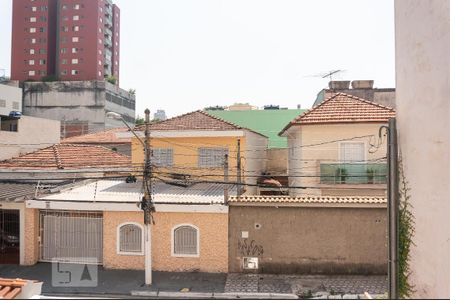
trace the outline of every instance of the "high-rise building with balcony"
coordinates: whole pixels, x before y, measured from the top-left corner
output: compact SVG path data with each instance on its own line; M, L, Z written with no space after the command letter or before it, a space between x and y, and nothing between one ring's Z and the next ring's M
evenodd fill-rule
M98 80L114 77L117 84L119 80L120 54L120 9L110 0L13 0L12 52L11 75L12 80L31 80L40 81L50 76L62 81L79 81Z

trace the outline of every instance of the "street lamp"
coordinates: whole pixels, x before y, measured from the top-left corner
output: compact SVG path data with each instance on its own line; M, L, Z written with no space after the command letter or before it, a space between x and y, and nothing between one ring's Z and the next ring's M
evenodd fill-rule
M152 202L151 187L151 179L150 144L150 133L149 129L150 119L150 112L147 108L145 111L145 141L142 140L136 133L126 122L120 114L113 112L109 112L105 115L108 118L122 121L144 147L145 159L145 164L143 174L143 183L144 195L141 204L141 208L144 212L145 236L144 250L145 260L145 285L151 285L152 283L151 238L151 226L153 221L151 214L154 210L154 206Z

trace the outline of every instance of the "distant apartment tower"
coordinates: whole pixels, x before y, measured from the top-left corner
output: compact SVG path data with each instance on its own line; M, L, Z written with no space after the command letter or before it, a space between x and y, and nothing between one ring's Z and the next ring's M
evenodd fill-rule
M167 117L165 111L166 110L157 110L156 114L155 112L154 115L154 119L156 119L160 121L163 121L167 119Z
M49 76L53 76L62 81L77 81L100 80L111 76L115 77L118 85L120 62L120 9L110 0L13 0L12 45L11 79L23 81L28 80L40 81Z

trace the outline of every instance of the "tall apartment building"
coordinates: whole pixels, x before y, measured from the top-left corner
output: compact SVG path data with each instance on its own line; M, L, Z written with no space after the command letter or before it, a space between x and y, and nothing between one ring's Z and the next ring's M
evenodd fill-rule
M23 81L28 80L40 81L49 76L53 76L62 81L78 81L101 80L110 76L114 76L118 85L119 76L120 40L120 9L110 0L13 0L12 52L11 73L11 79Z

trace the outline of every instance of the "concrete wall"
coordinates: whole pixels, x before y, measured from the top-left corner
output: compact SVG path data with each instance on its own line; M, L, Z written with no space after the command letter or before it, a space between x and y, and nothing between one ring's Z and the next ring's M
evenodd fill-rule
M41 148L47 147L60 142L60 122L52 120L37 118L26 116L22 116L18 124L18 131L14 132L0 131L0 160L8 159L17 156L34 151Z
M106 112L112 111L122 115L132 124L135 116L135 109L118 104L107 100L107 94L115 95L119 97L128 99L131 103L135 101L135 97L115 86L103 81L84 81L64 82L60 82L30 82L24 83L23 110L25 114L38 117L60 120L64 123L71 124L77 123L79 124L88 123L88 132L94 132L111 128L124 126L121 121L106 119ZM71 136L70 132L66 132L67 136Z
M384 196L386 191L386 185L370 184L356 184L324 185L320 183L320 163L335 163L340 161L340 142L326 143L328 142L352 138L352 142L360 141L365 142L366 156L366 160L371 160L386 157L386 142L384 139L378 149L371 147L370 144L378 145L378 134L379 128L384 124L372 123L357 123L355 124L341 124L319 125L295 126L290 128L288 134L289 160L288 164L289 186L323 187L324 190L312 188L310 189L290 189L290 195L295 196L308 194L319 195L325 194L330 195L374 195ZM301 146L320 144L316 146L302 147ZM377 150L371 154L369 150ZM336 191L328 190L331 188L336 189ZM361 136L373 136L374 137L363 137Z
M267 167L267 158L268 138L267 138L255 133L247 131L246 134L246 148L245 153L242 157L246 158L242 160L243 168L244 172L243 175L249 175L245 178L245 182L251 184L257 184L257 176L261 174L266 171ZM257 188L254 186L246 186L246 193L252 195L256 194Z
M155 213L155 224L152 228L152 258L153 270L162 271L176 271L227 272L228 268L228 214L196 213ZM127 222L135 222L143 225L143 216L141 212L104 212L104 267L114 269L144 269L144 255L138 255L134 256L117 254L117 227L121 224ZM171 256L171 234L172 228L180 224L191 224L199 227L200 237L200 253L199 257L188 258Z
M267 150L267 172L271 173L272 174L283 175L287 175L288 157L288 149L286 148L272 148Z
M387 270L387 212L385 208L310 208L288 207L230 206L229 237L229 272L242 272L243 257L260 257L260 268L258 272L265 273L335 274L386 274ZM242 238L242 231L248 232L248 238ZM247 253L243 245L250 246Z
M404 0L395 2L396 32L396 58L397 102L399 145L403 161L406 180L409 184L412 209L415 220L415 233L410 266L412 273L411 281L416 291L412 298L450 298L450 220L448 216L450 209L450 187L449 183L450 173L450 95L450 2L446 0Z
M315 106L321 103L321 102L339 92L344 93L362 98L366 100L372 101L379 104L393 108L396 108L396 94L394 88L368 89L352 89L340 89L339 90L335 89L334 90L326 89L322 90L318 95L314 105Z
M22 111L22 89L15 87L2 84L0 84L0 102L6 101L5 106L2 106L2 103L0 103L0 116L8 116L11 111ZM14 101L17 106L18 104L18 108L14 108L13 103Z

